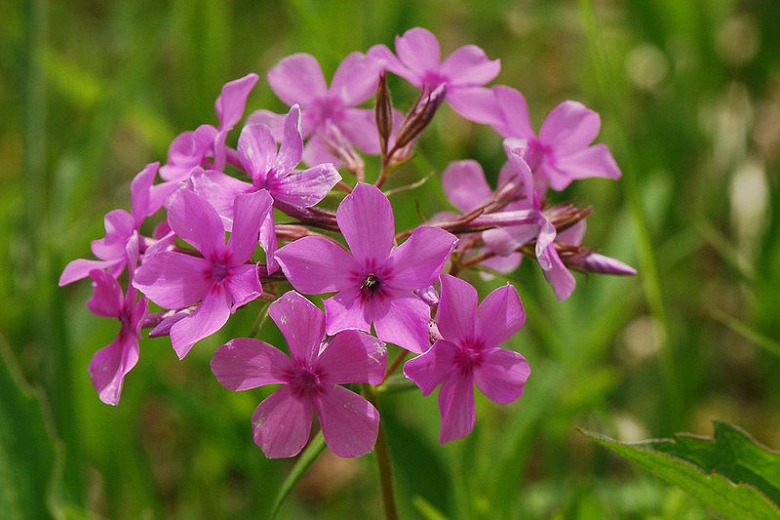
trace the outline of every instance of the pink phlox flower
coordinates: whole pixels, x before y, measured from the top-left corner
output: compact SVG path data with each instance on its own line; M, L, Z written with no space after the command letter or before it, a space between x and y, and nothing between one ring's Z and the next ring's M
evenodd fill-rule
M526 316L517 291L512 285L506 285L493 291L478 305L477 290L466 282L450 275L444 274L440 276L441 298L436 321L441 338L425 353L407 362L404 367L404 374L418 385L424 395L428 395L441 384L438 400L441 416L440 443L444 444L468 435L474 428L476 414L474 396L474 384L492 401L503 404L512 402L522 394L530 369L524 357L516 352L498 347L508 340L523 326Z
M325 317L322 311L298 293L290 291L269 306L269 314L287 341L291 357L268 343L250 338L240 338L232 340L217 350L211 362L212 371L223 386L236 391L272 384L283 385L256 407L252 421L255 442L269 458L292 457L301 451L309 439L313 412L318 417L326 443L333 452L342 457L358 457L373 450L378 431L379 413L366 399L340 385L350 383L379 384L383 378L386 361L386 347L378 339L358 331L345 331L332 336L325 336Z
M183 132L174 139L169 148L167 163L160 168L160 176L164 181L153 188L153 202L159 209L164 203L166 198L179 188L190 176L195 167L204 167L222 171L226 163L226 153L225 143L227 135L242 118L248 96L259 79L257 74L253 73L226 83L215 102L215 110L219 123L217 127L207 124L199 126L196 130ZM213 157L213 163L207 162L207 157Z
M300 128L300 108L294 104L285 118L284 131L279 150L269 127L263 124L255 124L244 127L238 140L238 156L241 164L251 178L251 183L245 182L215 170L203 170L199 168L193 173L191 179L194 191L207 199L219 214L227 232L232 229L233 204L237 195L262 189L267 190L277 205L289 205L299 207L311 207L319 203L342 177L332 164L319 164L304 170L295 170L296 166L301 162L303 146ZM269 272L275 271L277 267L274 254L277 246L273 212L269 212L261 227L261 244L266 253Z
M93 355L88 368L91 379L101 401L107 404L116 405L119 401L125 377L138 361L141 324L148 313L148 303L145 297L138 298L137 290L131 285L124 296L116 279L104 270L94 269L89 274L93 281L94 293L86 305L92 313L104 317L115 318L120 321L121 327L114 341L99 350Z
M131 213L121 209L113 210L104 216L106 235L101 239L92 241L91 250L99 260L77 259L70 262L65 268L59 280L59 287L87 277L93 269L107 270L115 279L119 277L128 265L131 271L135 268L139 252L140 228L145 218L154 212L150 199L150 190L159 165L156 161L147 165L134 179L131 184Z
M426 288L433 284L457 242L455 236L439 228L428 226L419 226L403 244L394 248L394 218L392 208L386 196L373 185L358 183L353 192L342 201L337 211L337 223L352 253L325 237L304 237L282 247L277 253L277 258L290 283L303 294L338 293L324 301L327 319L327 333L331 335L343 330L354 329L370 332L372 323L379 339L396 344L413 352L422 352L429 347L428 338L429 306L413 291Z
M306 164L312 165L324 163L341 164L329 145L353 146L366 153L379 154L379 141L373 110L356 108L375 94L381 69L381 64L363 53L353 52L346 57L334 74L330 87L326 83L322 70L316 58L306 53L294 54L283 59L268 72L268 82L272 89L281 100L290 106L299 104L302 115L302 134L304 138L311 137L307 142L303 152L303 159ZM265 110L259 110L248 117L248 124L261 123L268 125L278 140L282 137L282 116Z
M404 78L414 86L428 92L443 84L446 86L446 102L461 116L471 121L488 124L493 124L500 120L500 113L493 93L484 86L495 78L500 71L500 60L490 60L482 49L473 45L467 45L457 49L441 62L441 48L436 37L426 29L417 27L407 31L402 35L395 38L396 57L385 45L376 45L369 50L368 54L383 63L388 70Z
M526 139L527 143L526 159L533 172L540 196L544 196L544 190L548 187L558 191L565 189L574 180L592 177L621 178L620 170L606 145L602 144L591 145L600 131L600 116L577 101L564 101L553 109L542 124L538 136L533 132L525 98L519 91L505 86L494 86L493 91L501 113L501 121L493 126L502 137Z
M146 257L136 273L133 284L152 301L163 308L180 310L198 304L197 309L171 326L170 331L171 342L179 358L184 358L196 342L218 331L237 308L257 298L262 292L256 265L251 258L257 248L259 228L272 206L272 199L265 190L238 196L235 201L232 233L226 245L224 227L215 209L200 196L189 190L182 189L172 194L168 204L168 221L175 234L198 251L201 256L165 249Z

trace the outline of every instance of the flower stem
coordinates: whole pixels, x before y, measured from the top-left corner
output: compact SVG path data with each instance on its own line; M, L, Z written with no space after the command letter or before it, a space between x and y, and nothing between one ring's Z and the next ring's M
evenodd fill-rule
M382 495L382 499L386 520L395 520L399 519L396 507L393 483L391 462L386 440L381 421L380 423L375 448L375 452L378 468ZM378 399L374 387L370 385L364 384L363 389L364 394L369 401L378 409Z

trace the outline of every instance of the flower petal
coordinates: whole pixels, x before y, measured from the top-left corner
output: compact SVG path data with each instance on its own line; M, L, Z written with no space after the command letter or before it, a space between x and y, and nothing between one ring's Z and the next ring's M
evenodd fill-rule
M574 101L564 101L558 105L550 112L540 128L539 137L540 141L554 150L556 156L568 155L584 149L597 137L600 127L600 117L596 112L587 108L581 103Z
M557 298L561 301L566 300L572 293L576 285L576 281L572 273L565 267L553 245L548 247L550 264L549 268L543 270L545 277L552 287Z
M258 278L257 269L257 265L252 263L236 266L231 268L230 278L225 287L232 303L231 308L231 312L235 312L236 309L257 298L263 293L262 286Z
M437 340L430 349L421 355L405 363L403 370L405 376L415 382L424 395L428 395L449 376L455 366L455 356L459 349L456 345L445 340Z
M370 333L371 327L370 321L366 318L366 310L362 302L359 294L357 290L351 290L347 289L323 301L326 312L326 334L333 335L344 330L359 330Z
M102 402L112 405L117 405L119 401L125 376L136 365L139 358L139 349L137 337L121 332L119 336L110 344L95 353L89 363L88 370L93 384Z
M181 309L195 303L203 298L211 285L211 281L207 278L206 274L210 268L209 263L202 258L176 252L164 251L145 258L144 262L136 272L133 281L133 285L156 304L169 309Z
M267 173L277 155L277 145L269 127L261 124L252 124L244 127L239 137L237 148L241 164L245 168L257 185L264 186L267 180Z
M215 353L210 364L212 371L220 383L225 387L231 390L237 391L249 389L271 384L286 383L285 370L291 367L292 363L289 357L276 347L262 341L251 338L236 338L221 346Z
M455 50L441 63L440 73L448 78L448 85L464 87L482 86L491 81L499 74L501 66L500 60L489 60L483 49L474 45L466 45Z
M395 47L396 53L401 62L418 76L427 71L434 71L438 69L441 61L441 56L439 43L437 39L431 32L423 28L418 27L407 30L402 36L395 37ZM416 87L422 86L408 77L404 76L408 80Z
M335 335L321 353L314 365L324 370L323 382L339 384L356 383L368 383L376 385L381 383L383 379L387 355L387 349L383 342L368 334L355 330L345 330Z
M378 154L380 149L379 135L377 130L374 111L372 110L353 108L346 108L343 119L338 122L338 128L352 145L368 154Z
M382 63L371 56L358 52L351 52L342 62L334 74L329 92L337 96L346 106L353 106L361 104L373 96L377 88L380 72L382 68Z
M494 126L494 129L503 137L507 137L520 138L528 140L533 139L536 137L532 127L526 100L521 92L511 87L501 85L497 85L492 87L493 92L500 112L502 116L500 124Z
M254 440L268 458L281 458L292 457L299 454L308 441L311 427L313 407L311 401L307 398L297 396L289 386L285 385L269 396L256 409L252 418Z
M316 98L327 95L327 86L320 65L311 54L300 53L286 57L270 70L268 74L268 81L275 94L284 102L289 105L299 103L306 110Z
M229 82L223 86L221 93L215 103L215 109L220 122L220 130L233 128L242 118L248 96L260 77L257 74L251 73L243 77Z
M457 344L474 339L476 331L476 323L478 296L476 289L467 282L459 278L446 274L440 275L441 291L440 303L436 318L438 328L444 338Z
M93 295L87 303L87 307L93 314L103 317L119 317L122 311L123 303L123 298L122 291L116 279L112 276L104 271L97 269L93 269L89 274L93 281L94 288Z
M273 170L269 174L269 181L285 176L295 168L301 161L303 149L303 140L301 134L301 113L299 105L295 104L290 109L284 123L284 132L278 154L273 164Z
M452 88L447 91L446 100L453 110L466 119L478 123L492 125L498 125L502 120L502 116L494 94L489 88L481 87L466 87L462 88Z
M349 458L359 457L373 450L378 432L379 420L379 413L366 399L351 391L339 386L334 385L316 397L314 404L319 418L326 444L337 456Z
M325 314L305 297L294 291L289 291L269 306L268 313L283 335L287 343L293 359L311 362L318 352L325 333Z
M462 212L467 213L493 196L493 191L488 184L481 166L476 160L464 160L450 163L442 174L442 183L445 194L451 203Z
M553 167L568 179L580 179L594 177L603 177L613 179L617 179L621 177L621 172L607 146L603 144L598 144L580 151L574 154L563 157L558 157ZM551 182L552 189L561 190L560 184Z
M190 315L182 319L173 325L170 332L171 343L180 360L183 359L198 341L217 332L227 321L230 315L230 306L224 289L219 288L210 290L197 309Z
M351 194L347 195L340 204L337 213L337 222L356 261L361 265L374 264L379 265L387 258L394 244L394 219L392 207L387 197L379 189L372 185L363 183L358 183Z
M419 353L429 350L429 334L430 308L418 297L412 293L394 295L386 301L390 304L383 314L369 314L368 318L372 320L378 338L384 341L393 343L412 352Z
M483 355L482 364L474 369L474 380L480 390L492 401L502 404L506 404L515 401L523 392L525 383L530 374L529 364L523 356L516 352L501 348L486 350Z
M109 269L113 271L117 265L124 269L125 262L121 260L115 260L109 261L85 259L75 259L67 264L60 277L58 284L61 287L89 276L90 272L96 269Z
M202 197L187 189L181 189L169 197L168 212L168 222L172 230L182 239L195 247L207 258L223 247L225 235L223 225L215 209Z
M227 248L232 251L232 263L237 264L242 264L250 260L258 245L260 226L272 208L273 200L267 190L262 189L255 192L240 195L235 199L234 208L233 226Z
M440 228L429 226L421 226L416 228L408 239L391 253L392 276L388 284L395 288L412 290L426 287L434 284L444 265L459 240L456 236Z
M477 323L477 334L487 347L495 347L509 340L525 323L526 315L515 286L507 284L492 291L478 307L476 319Z
M288 244L276 251L275 257L281 266L286 276L295 289L305 294L318 294L343 290L354 285L350 280L349 275L351 270L359 270L352 256L340 246L325 237L304 237ZM311 261L316 258L316 262Z
M203 198L214 208L221 219L224 231L231 231L233 224L234 205L236 197L245 193L249 193L256 190L253 185L242 181L216 170L205 170L197 168L193 171L190 181L193 191Z
M302 171L295 171L284 177L275 180L269 183L269 189L274 199L299 207L310 207L314 206L324 199L335 185L341 180L341 176L333 165L329 164L320 164Z
M441 417L441 424L439 442L443 444L462 438L469 434L474 428L476 417L473 383L471 376L462 376L456 372L444 381L439 392L438 400Z
M135 224L135 228L138 229L145 218L154 212L150 205L150 190L159 167L160 162L155 162L146 165L144 169L136 175L131 184L131 194L132 214Z

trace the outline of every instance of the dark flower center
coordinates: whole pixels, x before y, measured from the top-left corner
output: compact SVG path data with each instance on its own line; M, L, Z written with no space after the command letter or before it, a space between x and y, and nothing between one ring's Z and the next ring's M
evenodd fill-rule
M379 287L381 283L380 279L373 273L369 273L363 281L360 288L362 292L374 293Z

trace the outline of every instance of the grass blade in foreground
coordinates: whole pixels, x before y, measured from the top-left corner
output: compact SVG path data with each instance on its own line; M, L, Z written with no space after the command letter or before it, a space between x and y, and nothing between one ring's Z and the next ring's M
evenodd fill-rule
M652 440L639 443L623 443L593 432L583 432L595 441L622 456L638 463L662 479L680 487L719 515L730 519L780 519L780 509L777 502L780 498L780 455L758 444L745 433L728 423L715 421L715 437L707 438L680 433L673 439Z

